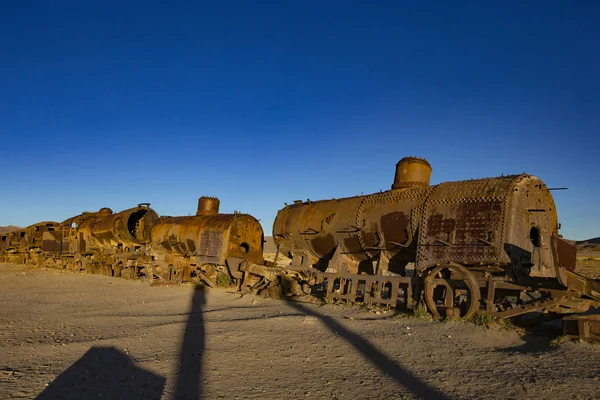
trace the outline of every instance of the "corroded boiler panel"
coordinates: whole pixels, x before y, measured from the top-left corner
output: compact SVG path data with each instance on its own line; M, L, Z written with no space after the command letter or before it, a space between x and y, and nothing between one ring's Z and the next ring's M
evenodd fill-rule
M259 222L252 216L245 214L227 214L199 213L199 215L186 217L162 217L153 227L151 233L153 253L165 259L167 263L173 257L181 257L194 259L194 264L217 264L224 265L227 258L234 257L245 259L254 263L261 264L263 260L262 252L264 235ZM170 264L176 264L173 260Z
M141 204L136 207L114 214L108 209L104 209L92 216L85 219L77 228L80 244L80 250L84 245L86 250L97 248L115 248L120 251L131 251L136 247L150 242L150 232L155 221L159 219L155 211L150 208L148 204Z
M416 248L416 235L421 207L431 188L425 187L413 187L356 197L294 204L279 211L273 227L273 235L280 252L291 257L302 258L298 263L314 265L323 270L328 268L341 269L351 273L363 272L372 272L370 261L384 254L389 261L389 271L402 271L408 262L414 261ZM335 267L330 262L334 257L337 250L339 261ZM361 263L366 267L362 272Z
M61 251L61 245L62 235L60 222L41 222L25 228L26 234L26 245L28 248L35 249L42 251L58 253Z

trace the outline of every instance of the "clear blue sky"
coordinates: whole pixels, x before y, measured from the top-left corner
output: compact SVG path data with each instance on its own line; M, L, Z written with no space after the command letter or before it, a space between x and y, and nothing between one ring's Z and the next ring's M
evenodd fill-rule
M117 211L147 201L162 215L187 215L195 212L197 196L218 195L223 212L238 210L256 215L269 235L276 211L294 199L343 197L390 188L396 161L408 154L427 158L433 166L432 183L525 172L542 178L551 187L569 187L568 191L554 192L564 236L579 240L600 235L600 22L600 3L595 1L431 2L273 1L269 2L41 1L3 1L0 6L0 225L27 225L43 220L63 220L78 213L107 206Z

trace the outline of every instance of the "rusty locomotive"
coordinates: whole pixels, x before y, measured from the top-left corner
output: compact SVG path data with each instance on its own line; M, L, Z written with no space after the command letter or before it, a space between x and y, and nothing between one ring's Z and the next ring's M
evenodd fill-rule
M115 214L109 209L79 215L61 223L45 222L0 236L0 258L7 261L61 267L129 278L144 277L153 282L201 281L215 287L220 275L243 291L282 287L287 294L321 293L326 297L412 308L422 300L435 317L468 317L484 312L500 318L513 317L539 310L546 317L581 312L600 304L600 285L575 273L575 247L560 236L556 208L550 191L540 179L526 174L445 183L429 186L431 167L427 160L407 156L397 164L394 182L390 190L363 196L317 201L296 201L278 211L273 227L273 237L278 250L274 261L266 262L263 257L264 233L258 221L248 214L218 214L219 200L201 196L196 215L187 217L160 217L146 204Z
M511 317L542 310L546 316L583 311L600 301L600 289L598 284L575 273L575 247L560 237L556 208L551 193L542 181L533 176L524 174L429 185L431 166L426 160L407 156L397 164L394 182L390 190L364 196L318 201L298 201L279 211L274 222L273 235L279 253L291 257L291 268L310 272L313 283L323 282L328 297L411 307L422 297L432 315L469 317L478 312L486 312L500 318Z
M68 269L131 279L144 277L152 282L179 282L201 280L213 286L220 271L230 272L240 279L239 267L250 263L262 264L263 231L258 221L250 215L238 213L230 214L218 214L219 200L211 197L201 197L198 201L198 210L195 216L173 217L167 216L161 217L145 202L133 208L114 214L110 208L103 208L96 212L87 212L61 222L45 222L0 235L0 260L11 262ZM247 285L257 280L246 279Z

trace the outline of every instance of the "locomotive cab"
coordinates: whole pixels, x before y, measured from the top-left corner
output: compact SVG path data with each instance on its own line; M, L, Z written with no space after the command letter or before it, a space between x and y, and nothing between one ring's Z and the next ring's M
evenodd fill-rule
M511 195L505 248L518 279L519 275L537 278L556 278L564 286L568 286L565 270L572 272L575 270L576 256L576 249L574 245L562 239L558 232L559 227L556 209L552 196L544 184L538 178L531 176L526 176L516 184Z

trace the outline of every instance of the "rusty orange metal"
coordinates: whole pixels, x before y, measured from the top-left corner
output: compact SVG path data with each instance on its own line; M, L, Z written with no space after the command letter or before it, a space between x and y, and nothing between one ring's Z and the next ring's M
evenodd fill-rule
M165 266L170 269L190 269L189 274L192 274L192 270L208 264L225 265L228 258L237 258L258 264L263 264L263 248L264 234L260 223L252 216L240 213L228 214L218 214L218 199L203 197L199 199L198 210L195 216L171 217L163 217L153 225L151 233L152 254L159 270L164 271Z
M273 236L279 253L292 258L290 268L312 272L320 281L326 281L327 296L348 299L358 299L397 306L402 299L409 307L418 301L424 289L426 303L434 316L450 315L467 317L481 311L500 317L512 317L538 310L546 310L548 315L579 312L597 303L600 299L581 276L573 273L575 248L560 238L556 208L551 193L539 178L526 174L443 183L429 187L431 167L427 161L416 157L408 157L397 162L393 188L384 192L347 198L316 201L297 201L278 211L273 227Z
M88 216L81 222L77 228L79 235L79 247L80 251L90 251L103 248L116 248L118 252L128 252L150 241L150 232L154 223L158 220L158 214L150 208L148 203L142 203L136 207L113 214L111 210L107 208L103 208L93 216Z
M583 341L591 341L600 342L600 315L596 314L597 315L588 315L568 316L563 319L563 328L564 336L570 339L577 339Z
M419 186L425 187L429 185L432 169L432 168L428 161L424 159L416 157L406 157L397 162L394 180L391 189L400 189Z

